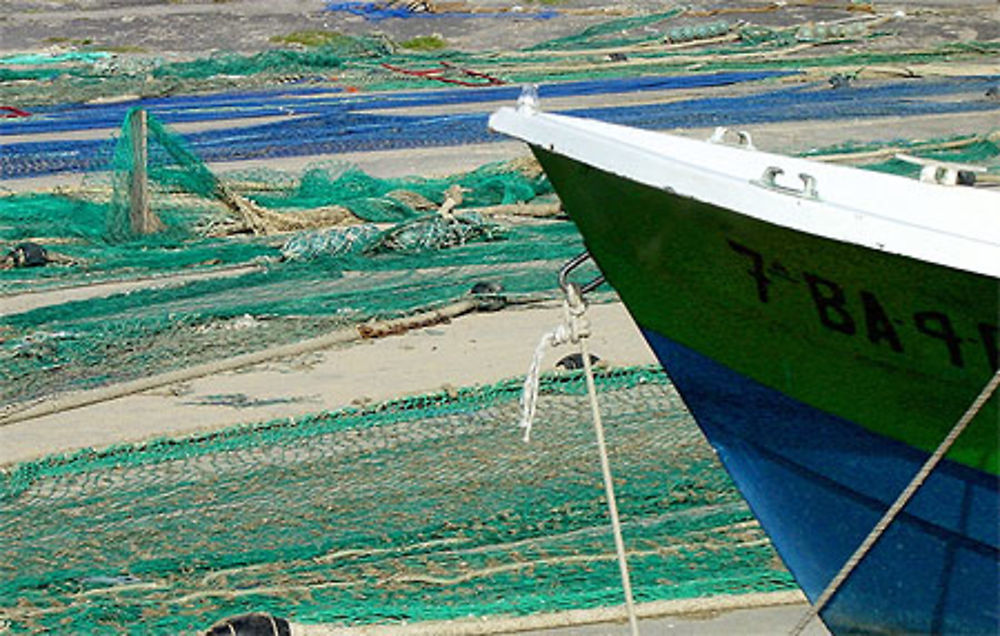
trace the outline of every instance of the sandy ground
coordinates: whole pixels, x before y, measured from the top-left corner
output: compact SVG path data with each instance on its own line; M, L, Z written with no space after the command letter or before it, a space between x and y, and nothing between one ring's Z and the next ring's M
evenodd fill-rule
M689 599L638 604L635 609L643 636L765 636L788 633L808 608L801 593L795 592L751 593L714 599ZM483 636L501 634L520 634L527 636L626 636L630 631L623 607L616 607L509 618L420 623L402 626L374 626L336 629L319 626L293 626L293 636ZM814 621L803 632L804 636L830 636L822 623Z
M88 407L0 427L0 466L53 453L207 430L240 423L264 421L436 391L449 387L490 384L526 373L535 348L542 335L562 322L562 308L556 304L533 309L519 308L460 317L450 323L414 331L208 377ZM592 326L591 351L613 366L651 364L655 360L622 305L594 305L588 310ZM560 358L577 350L564 346L549 354L544 368L551 369Z
M780 605L771 607L738 609L725 611L710 611L701 615L678 614L643 620L640 624L641 633L646 636L668 635L675 636L769 636L788 633L809 606L803 603L784 606ZM625 625L616 623L601 623L594 625L579 625L542 631L524 632L525 636L623 636L629 632ZM822 636L830 633L820 623L816 622L802 633L806 636Z
M561 321L561 307L550 305L465 316L447 324L207 377L92 406L0 428L0 466L55 453L197 432L240 423L268 420L440 390L447 387L491 383L525 373L538 338ZM320 0L236 0L229 2L110 0L8 0L0 17L0 53L47 50L59 38L90 38L111 46L133 46L166 57L188 57L216 50L253 51L271 47L270 36L310 27L360 33L374 28L360 17L328 12ZM797 151L841 142L904 137L926 138L982 131L999 124L994 113L922 117L764 125L753 130L756 145L767 150ZM399 38L438 32L460 47L520 46L571 32L604 18L599 11L555 21L519 20L502 28L486 19L464 23L412 20L378 24ZM378 176L447 174L525 153L520 144L500 143L456 148L367 153L341 157ZM799 616L804 606L782 604L776 608L707 613L643 621L643 634L764 634L785 632ZM652 364L653 357L621 304L591 306L592 350L613 365ZM928 43L951 38L972 39L997 30L997 24L968 22L961 10L1000 13L994 0L886 3L894 7L956 12L951 24L922 35ZM60 302L108 290L97 288L3 299L5 314L51 302ZM627 633L623 624L608 623L528 633L553 636ZM78 183L80 176L4 181L3 188L28 191ZM573 8L637 8L663 5L650 2L616 4L569 2ZM318 157L306 157L280 163L282 169L299 169ZM546 369L571 350L566 348L549 353ZM213 165L216 170L247 168L248 164ZM710 130L687 130L681 133L703 138ZM512 3L478 2L482 7ZM207 18L219 28L204 29ZM481 105L488 112L495 104Z
M706 604L707 609L701 612L665 612L659 617L644 618L640 622L640 632L645 636L769 636L788 633L808 608L804 602L783 604L784 597L774 596L761 601L774 603L763 607L746 607L735 609L725 609L713 608L711 603ZM525 632L523 636L623 636L629 632L625 623L601 623ZM803 631L803 636L828 636L829 632L820 622L815 621Z

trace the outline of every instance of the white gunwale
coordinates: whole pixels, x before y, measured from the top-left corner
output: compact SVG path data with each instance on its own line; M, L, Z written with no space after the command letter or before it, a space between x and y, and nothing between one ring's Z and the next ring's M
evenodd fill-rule
M493 130L625 178L798 231L984 275L1000 278L1000 194L982 189L924 183L912 179L650 131L527 109L502 108L490 117L489 126ZM777 183L790 189L801 190L800 172L815 177L817 197L811 198L758 185L769 166L784 170Z

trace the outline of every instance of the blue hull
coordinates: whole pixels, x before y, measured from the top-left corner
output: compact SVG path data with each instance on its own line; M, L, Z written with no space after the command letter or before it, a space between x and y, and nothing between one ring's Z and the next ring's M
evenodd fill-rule
M653 331L644 329L643 333L787 565L811 601L817 597L924 462L928 453L870 432L853 423L791 399ZM1000 634L1000 490L997 477L945 460L941 464L825 609L821 618L835 634L896 633Z

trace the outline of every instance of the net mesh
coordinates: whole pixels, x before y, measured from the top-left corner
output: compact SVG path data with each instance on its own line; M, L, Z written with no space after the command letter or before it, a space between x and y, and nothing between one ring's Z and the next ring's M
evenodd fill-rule
M191 632L223 617L248 611L268 611L303 623L361 624L450 619L467 616L514 615L621 604L621 591L584 381L578 372L544 376L533 442L524 445L518 431L520 381L401 400L377 406L228 429L213 434L41 459L0 473L0 613L15 632L118 633L141 625L150 632ZM794 588L763 534L660 371L645 367L602 371L597 377L636 599L644 601Z
M976 167L982 170L980 174L987 184L995 184L1000 173L1000 129L983 135L962 135L930 140L910 140L904 139L870 144L852 143L801 153L805 157L814 157L851 163L870 170L903 176L916 179L920 177L921 165L900 159L895 155L902 154L923 159L947 162Z
M0 369L4 401L24 400L62 390L81 388L149 375L234 354L294 341L374 318L393 318L465 298L478 282L500 283L509 299L541 292L552 295L554 275L560 264L583 249L579 238L570 224L555 224L511 229L505 241L474 243L431 252L417 250L323 257L305 261L289 261L226 277L194 281L45 307L2 318L4 342L0 343Z
M803 74L760 67L769 61L764 57L758 62L748 61L740 71L702 68L697 75L677 68L672 75L594 79L590 77L543 85L538 91L543 101L620 94L624 103L612 106L588 104L589 99L560 112L644 129L661 130L723 126L754 126L769 123L908 117L970 113L985 121L1000 105L990 94L997 90L995 78L978 76L973 68L966 77L899 79L869 77L864 69L836 67L814 68ZM363 152L484 144L502 140L488 130L486 102L513 103L520 88L501 86L346 97L301 89L258 94L213 95L148 104L150 112L176 122L215 122L208 129L188 135L184 141L201 159L212 163ZM101 138L11 142L0 156L0 171L16 178L75 171L93 173L113 163L109 145ZM51 115L0 127L0 132L59 132L117 126L126 111L119 105ZM706 93L636 100L628 95L659 91L677 91L706 88Z
M128 187L135 164L132 126L123 126L109 187L94 180L86 199L53 194L0 197L0 238L13 244L33 239L72 263L0 271L0 280L7 291L133 280L156 275L163 283L154 288L122 291L70 303L56 300L46 306L0 318L0 400L20 402L63 390L86 388L147 375L301 339L373 319L398 317L467 297L479 281L501 286L508 298L554 293L554 274L560 263L582 250L582 241L569 223L562 221L496 221L471 212L469 206L498 206L550 198L552 190L536 165L517 163L494 164L448 178L377 179L341 163L318 164L296 179L275 171L218 177L179 138L150 116L148 162L151 209L164 228L149 235L137 235L130 224ZM252 234L272 226L284 230L287 218L302 221L300 233ZM261 216L251 225L233 212L233 201ZM450 196L452 212L444 217L436 213ZM217 274L225 276L178 278L180 274ZM336 208L341 214L314 214Z

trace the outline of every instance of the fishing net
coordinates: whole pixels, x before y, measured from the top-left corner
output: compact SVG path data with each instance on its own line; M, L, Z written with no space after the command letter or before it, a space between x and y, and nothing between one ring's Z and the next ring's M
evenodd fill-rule
M676 17L684 13L683 8L672 8L667 11L644 15L620 18L602 22L586 28L578 33L551 40L529 47L528 51L568 49L603 48L637 44L663 37L653 26ZM644 32L639 36L623 37L630 29L639 29Z
M499 83L539 83L601 77L633 77L655 74L774 68L800 70L945 61L951 65L994 59L1000 44L983 28L983 41L944 42L939 37L924 47L914 47L905 36L916 27L909 18L870 17L841 8L815 7L816 14L830 17L825 21L803 20L801 13L778 3L740 10L677 8L604 20L596 10L581 30L515 51L407 50L380 33L350 35L331 30L273 36L273 49L250 55L221 52L199 60L169 62L154 56L88 51L66 53L55 67L50 59L14 58L19 64L0 62L0 103L46 114L48 104L73 103L131 94L154 98L219 90L246 90L292 84L318 84L317 88L349 92L433 88L455 78L475 89ZM381 9L377 3L338 3L337 10L355 10L371 17ZM466 18L480 15L552 17L547 11L530 14L487 10L456 14ZM425 72L447 64L453 75ZM31 92L22 91L20 82L37 80ZM442 16L397 9L411 16Z
M296 186L283 190L268 189L266 181L259 185L266 186L253 195L255 201L268 208L313 208L334 205L344 206L361 220L378 223L408 221L436 209L444 203L447 191L455 186L461 189L461 207L479 207L510 204L529 201L554 192L537 164L526 162L488 164L470 172L445 178L405 178L393 179L375 178L348 164L327 162L314 164L312 168L306 170Z
M470 243L500 241L506 238L506 231L498 224L487 222L478 215L469 214L450 217L426 217L402 224L382 234L365 249L373 253L402 252L419 254L432 250L452 248Z
M512 615L620 605L621 589L583 377L574 372L544 376L532 443L524 444L518 431L520 381L404 399L376 406L233 428L206 435L48 457L0 472L0 616L12 632L117 633L137 628L156 633L190 633L221 618L253 610L266 611L303 623L386 624L476 616ZM647 601L794 588L794 584L662 373L647 367L601 371L597 378L636 600Z
M975 166L983 170L978 177L989 184L1000 183L1000 130L981 135L963 135L931 140L913 140L903 139L868 144L848 143L833 147L813 150L802 154L801 156L848 163L867 169L919 179L921 166L898 158L900 154L925 159Z
M363 224L344 228L339 228L298 233L292 237L281 246L282 257L286 260L292 261L301 260L310 260L326 256L330 257L360 252L366 249L381 233L377 226L370 224Z
M137 162L142 162L142 169L147 173L145 188L150 182L160 189L157 194L181 192L205 199L215 196L219 191L220 184L214 175L201 160L189 150L179 136L169 133L155 117L146 118L146 128L134 128L132 122L138 111L129 111L115 147L111 173L112 181L112 193L107 218L107 239L112 242L122 242L139 237L130 219L130 193ZM161 227L157 239L184 238L195 225L197 216L183 215L185 211L196 215L205 211L191 206L178 206L170 196L153 196L157 206L152 212ZM149 156L136 157L136 144L141 142ZM146 135L149 139L136 139L135 135Z
M220 179L181 136L171 131L153 115L148 116L148 159L144 162L150 210L164 228L152 234L137 234L130 221L132 177L136 169L136 129L129 123L135 111L128 111L117 142L103 171L88 177L81 192L0 196L0 241L39 240L77 259L82 267L0 271L0 281L7 290L55 277L86 276L86 283L126 268L132 274L192 267L214 250L219 265L271 254L284 240L254 240L252 236L227 242L210 239L218 234L264 234L370 222L387 224L413 220L435 212L455 188L460 193L454 210L518 204L552 196L552 189L536 163L521 161L490 164L466 173L440 178L375 178L344 162L319 162L311 164L301 176L270 169L234 172ZM119 252L134 259L126 264L116 257ZM238 244L240 257L226 257Z
M38 308L0 317L0 400L28 400L62 390L91 387L290 342L374 319L400 317L468 297L477 282L500 285L509 299L555 294L554 275L561 263L582 250L581 239L568 221L496 221L469 211L551 198L551 188L536 164L524 162L494 164L448 178L377 179L341 163L319 164L298 177L260 170L220 179L174 134L150 116L147 166L150 208L163 227L151 234L137 234L129 222L129 187L135 167L133 126L123 126L109 185L95 178L82 198L51 194L0 197L0 240L11 246L27 241L38 242L65 261L48 266L0 271L0 283L7 292L108 282L121 283L156 277L159 285L110 291L76 302L51 301ZM451 211L446 217L436 213L447 201Z
M392 18L408 19L413 18L440 18L444 17L457 18L498 18L509 17L521 20L528 19L546 20L556 16L556 12L551 10L533 11L525 11L523 7L510 8L502 7L476 7L463 2L446 2L440 6L432 2L403 3L402 2L327 2L326 10L336 12L344 12L363 17L367 20L375 22Z
M392 56L397 45L380 33L349 36L331 31L318 46L306 48L277 48L249 55L225 52L194 60L169 62L157 56L100 52L68 57L55 69L49 61L20 60L0 67L0 99L4 103L25 103L26 99L32 106L63 103L79 103L107 97L134 94L156 96L212 90L269 86L297 81L329 80L332 73L339 73L353 63L367 69L366 61ZM27 98L15 83L29 80L45 82Z
M0 376L3 380L0 395L5 402L29 399L61 390L89 387L143 376L302 339L377 318L396 318L466 298L480 281L502 286L507 299L555 297L555 273L561 264L584 249L578 234L568 221L508 227L502 240L471 242L446 248L413 244L408 249L390 250L384 245L365 253L317 253L311 258L278 262L220 277L182 281L101 297L57 304L0 318Z
M230 53L221 53L206 59L160 65L153 71L154 78L178 79L183 80L212 78L218 76L248 76L261 73L279 74L286 77L293 74L327 72L340 68L349 60L386 57L393 52L396 45L382 35L350 36L338 34L334 37L326 38L320 46L304 50L277 49L250 55L242 55Z
M539 91L543 106L560 98L716 88L693 94L678 94L676 99L624 99L628 103L613 105L565 102L556 106L556 112L654 130L724 126L749 126L775 122L819 121L997 112L1000 101L990 96L997 87L995 78L977 76L899 80L868 77L858 67L831 66L811 68L812 78L778 68L764 71L768 59L744 62L745 71L708 70L714 63L707 61L698 74L674 68L675 75L597 79L584 73L577 80L541 85ZM496 86L349 97L300 89L261 94L208 95L149 104L150 114L177 122L211 121L226 113L232 120L186 136L185 144L205 162L225 162L479 144L501 141L502 136L490 133L487 122L491 102L512 104L518 97L519 87ZM71 171L94 173L112 162L111 147L101 139L69 139L10 143L0 155L0 170L12 178L35 176ZM15 127L37 134L119 125L126 112L121 104L53 115L49 118L19 120ZM784 86L776 83L795 74L799 80ZM303 201L309 201L308 179L303 185ZM268 116L257 124L254 118Z
M786 112L822 119L995 110L996 102L981 98L994 78L912 81L830 91L822 74L874 64L963 63L996 57L996 40L888 51L866 44L886 31L767 20L756 23L674 10L607 21L521 52L406 52L384 37L324 34L315 46L170 63L147 56L97 54L8 61L0 70L0 103L35 108L37 115L4 119L0 135L116 127L129 107L45 108L114 95L173 96L143 103L177 122L282 115L281 121L178 137L151 116L148 142L151 209L164 228L150 235L135 233L128 218L127 184L136 164L131 127L123 128L117 147L86 139L5 144L0 169L9 176L108 170L111 177L91 176L82 193L0 196L0 242L38 241L70 262L0 272L4 293L159 278L156 287L117 290L71 302L57 300L0 317L0 401L15 402L132 379L303 339L377 318L394 318L453 302L484 281L510 301L554 296L554 271L584 246L570 223L487 216L476 208L553 201L551 188L534 166L497 164L447 178L378 179L344 163L315 164L299 176L266 169L218 175L203 162L492 141L482 114L409 115L398 109L515 99L517 89L493 83L547 82L542 97L768 82L805 70L820 82L752 95L739 94L575 112L625 124L664 128L775 121ZM545 377L534 444L525 447L516 432L518 382L409 399L373 407L230 429L209 435L46 458L0 471L0 627L17 632L118 633L136 628L173 633L201 629L224 615L266 610L306 623L362 624L519 614L620 604L620 592L581 377L569 374ZM644 601L795 587L658 370L603 371L597 381L608 426L636 597ZM918 168L892 158L895 151L981 165L998 174L998 139L988 136L825 149L864 167L914 176ZM476 85L453 91L417 91L457 77ZM437 215L455 187L463 195L451 215ZM401 87L413 92L386 96L364 92Z

